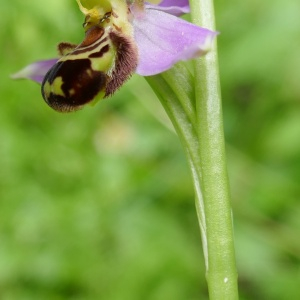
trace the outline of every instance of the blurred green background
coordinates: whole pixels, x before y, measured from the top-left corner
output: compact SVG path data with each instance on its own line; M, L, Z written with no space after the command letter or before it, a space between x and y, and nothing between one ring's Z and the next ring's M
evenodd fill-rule
M83 36L83 18L74 0L30 1L12 0L0 2L0 38L1 51L0 96L0 299L9 300L62 299L91 300L95 299L118 300L185 300L208 299L199 230L195 210L191 179L181 146L175 134L168 128L158 101L142 77L134 76L113 98L71 114L60 114L53 111L43 102L38 84L27 81L11 81L8 76L32 61L55 57L57 44L61 41L80 42ZM225 1L215 0L219 46L219 53L229 174L231 183L240 289L240 299L300 299L300 31L300 0L267 0Z

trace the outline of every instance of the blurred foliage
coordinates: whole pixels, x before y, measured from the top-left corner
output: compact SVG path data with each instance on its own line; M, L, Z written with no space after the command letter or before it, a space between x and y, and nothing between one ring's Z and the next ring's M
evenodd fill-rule
M41 98L39 86L31 82L10 80L9 75L34 60L55 57L55 44L61 41L80 42L83 36L82 24L83 18L74 0L30 1L1 1L0 36L1 43L0 108L0 298L5 300L66 299L82 300L95 299L119 300L207 299L207 293L200 237L195 210L191 178L181 147L175 134L170 130L156 98L142 77L134 76L113 98L71 114L59 114L48 108ZM227 2L215 0L217 27L221 34L218 38L229 173L231 182L241 299L298 299L300 295L300 107L300 2L296 0L252 0Z

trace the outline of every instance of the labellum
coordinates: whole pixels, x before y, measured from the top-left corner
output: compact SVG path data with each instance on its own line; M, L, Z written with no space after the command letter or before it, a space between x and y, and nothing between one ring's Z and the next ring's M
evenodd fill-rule
M121 0L105 0L101 1L101 6L89 5L83 6L79 0L77 1L81 10L86 16L85 21L83 25L85 29L85 37L82 43L78 46L67 43L61 43L58 47L59 54L62 56L47 73L42 83L42 94L45 101L54 109L61 112L67 112L77 110L86 104L110 96L130 77L137 67L138 59L138 51L133 36L133 31L132 26L129 21L129 11L126 2ZM84 1L87 3L92 1Z

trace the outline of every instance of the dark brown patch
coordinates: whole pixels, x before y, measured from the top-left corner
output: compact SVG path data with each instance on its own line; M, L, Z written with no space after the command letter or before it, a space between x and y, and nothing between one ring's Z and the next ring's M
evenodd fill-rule
M106 92L105 97L112 95L124 82L129 79L136 69L138 61L138 51L134 41L118 32L110 32L109 36L112 42L117 49L115 67L112 73L106 86Z
M107 78L104 72L96 71L92 70L90 59L78 59L76 60L68 60L56 63L47 73L42 84L42 94L44 99L48 104L50 106L56 110L62 112L67 112L79 109L85 104L93 100L94 98L100 91L105 89ZM52 83L58 77L62 77L63 82L62 89L65 96L62 96L51 93L47 99L43 87L46 82ZM71 89L75 91L74 94L70 93Z
M79 45L79 49L81 47L85 47L89 46L98 40L102 37L105 31L104 28L96 26L93 26L86 32L84 41Z
M90 58L99 58L103 56L104 54L108 52L110 48L109 45L104 46L103 49L102 47L100 51L96 52L93 53L88 56Z
M78 45L66 42L61 42L57 47L58 51L60 56L64 56L64 55L68 54L74 50L77 46Z

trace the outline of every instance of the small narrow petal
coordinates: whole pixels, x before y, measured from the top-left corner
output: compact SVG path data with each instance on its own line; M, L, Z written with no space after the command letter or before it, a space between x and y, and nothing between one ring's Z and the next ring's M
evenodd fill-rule
M187 0L163 0L160 4L156 5L152 5L148 4L145 6L148 8L159 10L176 16L180 16L182 15L190 12L189 1Z
M157 10L147 9L144 18L134 19L135 37L139 52L139 63L136 72L143 76L148 76L160 73L170 68L177 62L181 60L188 60L204 54L210 49L213 38L216 36L217 32L202 28L169 14Z
M41 84L45 75L50 69L57 61L59 59L49 59L51 60L38 61L31 64L27 66L18 72L12 75L11 74L11 78L16 79L30 79L37 82Z

